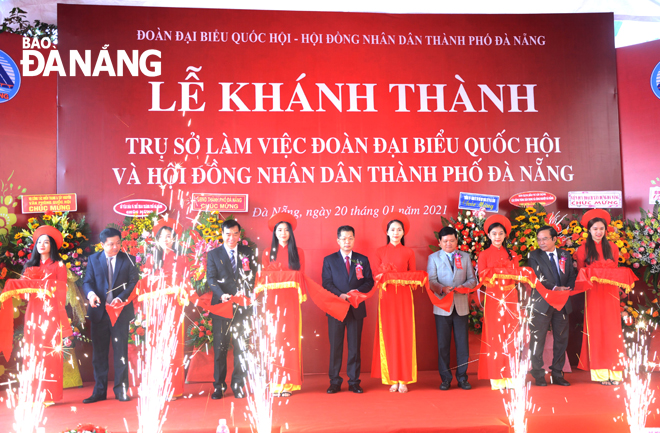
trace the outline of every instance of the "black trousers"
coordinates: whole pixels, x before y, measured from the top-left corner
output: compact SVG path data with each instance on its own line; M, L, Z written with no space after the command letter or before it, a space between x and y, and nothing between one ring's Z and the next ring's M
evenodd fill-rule
M552 325L553 339L553 361L550 369L553 376L563 377L563 369L565 362L565 353L568 345L569 317L564 307L561 311L559 311L550 306L545 314L534 310L530 325L530 344L532 368L530 372L534 378L544 377L545 371L543 368L543 352L547 334L550 325Z
M211 313L213 332L214 364L214 388L223 392L227 389L226 379L227 371L227 354L230 344L233 348L234 364L231 380L231 387L234 394L244 387L245 367L241 360L244 348L248 342L248 337L245 333L245 321L250 319L243 308L235 308L234 319L228 319Z
M100 322L91 322L91 335L93 350L93 357L92 361L95 381L94 395L107 396L107 392L109 365L109 347L112 343L113 350L114 380L113 392L115 396L126 396L128 389L128 341L129 323L134 316L133 309L126 306L113 327L108 315L105 311Z
M456 347L457 365L456 378L460 382L468 379L467 371L469 360L468 319L467 315L463 316L459 316L454 308L450 316L445 316L435 315L439 357L438 364L439 371L442 381L447 381L451 382L453 376L450 367L450 358L451 336L453 332Z
M363 318L356 319L350 310L344 321L340 321L328 315L328 327L330 346L329 376L331 385L341 385L343 380L340 374L343 354L344 334L346 331L348 352L347 365L347 374L349 378L348 385L359 385L360 381L361 357L360 352L363 323Z

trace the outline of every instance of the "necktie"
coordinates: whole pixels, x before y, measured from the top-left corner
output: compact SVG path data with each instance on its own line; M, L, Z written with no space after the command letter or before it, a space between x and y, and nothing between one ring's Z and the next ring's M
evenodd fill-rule
M554 271L555 276L556 280L556 285L560 285L561 284L561 280L559 271L557 263L554 257L554 253L549 253L549 257L552 263L552 268Z
M113 277L113 273L112 258L107 258L108 276L108 289L106 297L106 303L111 303L113 299L112 290Z
M346 269L349 276L350 276L350 260L349 256L346 256L345 259Z
M453 254L452 256L448 256L448 258L452 271L452 273L455 269L454 270L454 265Z
M236 273L237 266L234 254L234 250L230 250L230 259L232 268L234 273Z

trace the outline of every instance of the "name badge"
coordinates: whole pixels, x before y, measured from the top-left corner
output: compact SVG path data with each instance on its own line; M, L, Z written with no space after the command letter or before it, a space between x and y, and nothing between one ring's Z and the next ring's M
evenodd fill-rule
M463 269L462 264L461 256L457 254L453 256L455 257L454 258L455 268L458 269Z

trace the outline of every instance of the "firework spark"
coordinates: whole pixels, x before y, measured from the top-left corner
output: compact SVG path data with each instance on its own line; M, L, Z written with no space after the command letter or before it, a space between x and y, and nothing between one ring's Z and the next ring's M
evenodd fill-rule
M14 409L14 418L13 429L15 433L33 433L38 430L43 418L44 412L44 403L47 391L42 389L42 385L45 380L46 371L44 367L44 358L38 356L36 348L33 344L24 344L21 348L19 358L23 358L22 366L19 370L17 379L20 384L17 390L10 386L7 390L7 402L9 407Z
M639 322L634 332L628 333L627 337L629 337L626 346L628 356L624 358L624 373L627 379L623 385L626 392L626 414L631 433L639 433L647 431L645 427L647 416L649 413L649 405L655 401L654 392L650 387L651 379L651 371L648 364L648 347L646 341L646 323Z
M518 318L518 326L511 336L513 341L513 353L507 353L510 345L504 344L504 355L508 356L511 375L508 401L504 399L505 410L510 423L515 433L525 433L527 429L526 411L532 408L531 398L528 400L529 389L531 382L526 381L530 362L530 333L529 328L531 318L533 314L533 302L519 283L519 292L522 298L516 309L516 314Z

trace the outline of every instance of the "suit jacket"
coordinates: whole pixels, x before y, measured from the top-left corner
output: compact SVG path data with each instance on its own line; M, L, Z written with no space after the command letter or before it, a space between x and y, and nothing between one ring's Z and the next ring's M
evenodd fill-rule
M257 263L253 251L250 247L238 244L237 248L236 269L236 273L233 272L230 258L224 245L222 245L210 251L207 256L207 282L213 294L212 299L212 305L220 303L223 294L236 295L238 291L243 290L248 294L253 290L257 269ZM250 270L246 271L243 268L243 259L245 256L248 260Z
M340 251L325 257L323 262L322 277L322 286L327 290L338 296L347 293L352 290L357 290L363 293L367 293L375 286L369 261L367 257L353 251L351 256L350 275L346 269L346 265ZM359 304L358 308L350 307L348 314L353 314L354 318L359 319L366 317L366 311L365 302ZM362 272L363 278L357 279L356 268L358 262L363 267Z
M566 251L557 247L555 251L558 255L558 260L565 259L565 267L564 272L560 271L560 281L556 281L555 275L551 267L557 265L551 262L546 252L537 249L529 253L527 266L533 269L538 279L539 278L546 289L551 290L556 286L566 286L572 289L575 287L577 272L573 264L573 260L570 254ZM534 289L532 292L532 299L534 303L534 309L542 313L547 312L550 306L542 297L538 291ZM568 314L572 311L570 296L565 307Z
M428 260L427 269L430 284L437 289L446 286L454 287L463 286L467 288L472 288L477 285L477 281L469 254L465 252L456 250L461 258L462 270L456 267L452 270L449 259L444 251L440 250L430 255ZM433 308L434 315L449 316L455 307L458 316L466 316L469 312L468 295L456 292L454 294L454 300L449 312L435 306ZM438 295L434 294L440 299L447 295Z
M94 308L88 307L88 315L93 322L100 322L105 312L106 298L108 291L108 273L107 258L104 251L100 251L90 256L88 262L83 284L83 290L87 298L91 292L95 293L101 301L99 306ZM136 258L123 252L119 252L115 258L112 289L113 298L120 298L123 302L127 301L139 279L139 272L136 263ZM134 315L134 311L132 303L123 307L122 314L128 314L131 319Z

